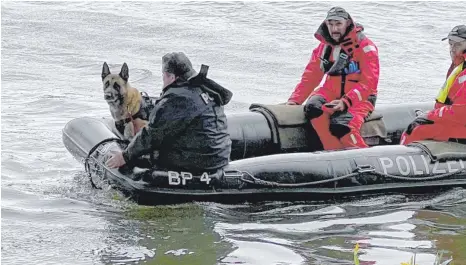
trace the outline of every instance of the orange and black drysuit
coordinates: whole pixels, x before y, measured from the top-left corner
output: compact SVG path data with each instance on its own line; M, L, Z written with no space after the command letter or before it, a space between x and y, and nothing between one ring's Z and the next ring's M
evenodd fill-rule
M325 150L337 149L349 147L368 147L360 134L360 129L366 117L374 110L377 93L377 89L379 77L379 66L378 49L372 41L364 35L362 25L355 24L350 16L350 23L345 34L340 42L335 42L331 37L324 21L314 35L321 43L313 50L311 59L306 67L301 79L288 101L301 104L311 95L304 108L307 118L311 120L312 126L316 131ZM342 99L346 106L346 111L334 112L322 105L336 99ZM327 75L322 86L314 90L318 86L325 74ZM351 71L350 66L356 65L358 71Z
M414 141L432 139L430 140L447 141L451 140L464 142L466 138L466 54L463 54L463 57L459 64L453 63L447 74L447 78L436 99L436 103L434 109L418 117L410 124L401 137L400 144L406 145Z

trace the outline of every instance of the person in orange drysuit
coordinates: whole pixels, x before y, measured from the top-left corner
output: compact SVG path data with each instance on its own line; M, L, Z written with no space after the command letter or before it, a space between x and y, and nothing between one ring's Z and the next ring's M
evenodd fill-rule
M466 25L460 25L453 28L444 40L448 39L450 47L450 54L452 61L451 65L448 71L446 80L437 97L434 109L417 117L407 128L403 133L399 144L406 145L414 141L426 140L449 141L459 141L464 142L466 139Z
M366 118L374 109L377 96L377 89L379 78L379 65L378 48L363 32L363 26L354 22L351 16L342 7L333 7L328 11L327 16L314 35L321 43L313 50L311 59L305 69L300 82L288 100L287 105L300 105L310 96L304 107L305 113L319 137L324 150L340 149L350 147L362 148L368 147L361 135L360 130ZM323 85L314 90L327 74Z

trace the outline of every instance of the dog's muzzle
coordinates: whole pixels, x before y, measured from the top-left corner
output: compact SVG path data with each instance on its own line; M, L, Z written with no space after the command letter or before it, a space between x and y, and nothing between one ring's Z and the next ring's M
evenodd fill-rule
M109 94L105 94L104 96L104 100L105 98L106 102L110 103L114 103L113 104L117 102L118 102L119 98L114 96L110 94L109 96Z

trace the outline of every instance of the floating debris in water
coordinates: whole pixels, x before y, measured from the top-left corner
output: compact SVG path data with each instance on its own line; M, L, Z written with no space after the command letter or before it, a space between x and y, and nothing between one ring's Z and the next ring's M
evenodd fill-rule
M170 250L164 253L165 254L173 254L174 256L187 255L185 254L191 255L189 254L194 254L194 252L190 251L187 249L180 249L176 250Z

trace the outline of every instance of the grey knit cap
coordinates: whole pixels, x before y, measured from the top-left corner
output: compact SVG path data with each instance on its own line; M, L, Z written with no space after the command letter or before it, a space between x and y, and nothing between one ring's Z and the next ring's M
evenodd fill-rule
M162 67L163 72L173 73L176 77L180 77L186 80L190 79L192 77L198 73L193 69L192 64L188 57L182 52L172 52L165 54L162 58Z

